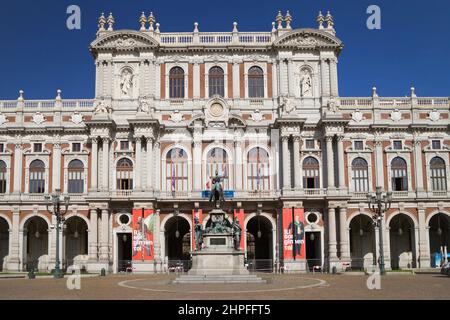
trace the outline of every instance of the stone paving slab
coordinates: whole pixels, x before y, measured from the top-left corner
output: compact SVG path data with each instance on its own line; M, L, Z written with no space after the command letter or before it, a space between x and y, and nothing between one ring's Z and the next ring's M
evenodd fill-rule
M361 299L378 300L398 300L402 299L415 300L421 299L430 300L450 300L450 277L438 275L390 275L381 279L381 290L368 290L367 285L368 276L357 276L347 277L340 275L292 275L278 275L264 274L260 275L263 279L267 280L267 284L229 284L224 285L204 284L193 285L189 284L177 285L171 283L176 277L176 275L112 275L104 277L81 278L81 290L68 290L66 285L67 279L0 279L0 299L4 300L19 299L29 299L33 300L46 299L69 300L128 300L142 299L161 300L183 299L216 300L275 300L279 299L288 300L339 300L346 299L357 300Z

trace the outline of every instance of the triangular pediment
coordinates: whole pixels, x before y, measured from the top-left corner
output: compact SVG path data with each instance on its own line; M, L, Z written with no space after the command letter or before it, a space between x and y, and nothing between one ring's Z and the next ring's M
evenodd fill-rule
M284 35L277 40L274 44L275 48L295 49L299 50L304 49L332 49L340 51L343 47L342 42L337 38L331 34L327 32L314 29L298 29L290 32Z
M157 41L148 35L141 32L129 30L122 30L120 31L109 32L101 36L93 42L90 47L91 51L99 51L110 50L125 51L139 49L153 49L158 47L159 45Z

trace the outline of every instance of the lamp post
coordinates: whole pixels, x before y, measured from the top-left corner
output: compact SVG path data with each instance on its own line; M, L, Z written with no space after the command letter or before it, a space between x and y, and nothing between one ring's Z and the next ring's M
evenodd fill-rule
M384 213L391 208L392 196L392 192L388 192L385 194L382 193L382 187L377 187L376 190L375 195L367 194L367 200L369 208L374 214L372 217L374 224L374 226L378 227L379 233L379 247L380 257L379 261L380 275L385 275L384 251L383 246L383 231L382 229Z
M47 210L48 212L56 217L56 257L54 274L54 278L62 278L62 274L60 268L59 243L59 238L60 230L65 219L63 217L67 212L68 209L70 198L71 197L65 196L62 202L60 198L61 194L61 189L56 189L54 194L45 197ZM61 205L64 205L65 209L64 214L61 210Z

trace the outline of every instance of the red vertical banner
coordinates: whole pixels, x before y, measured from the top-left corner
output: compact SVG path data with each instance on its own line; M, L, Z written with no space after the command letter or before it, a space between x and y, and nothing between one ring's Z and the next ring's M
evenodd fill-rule
M196 250L195 233L195 218L198 218L199 220L200 225L202 225L203 221L202 211L201 209L199 210L193 210L192 213L192 228L191 232L192 250L194 251Z
M153 210L141 209L134 209L133 212L133 261L146 261L153 260L154 256L153 231L154 233L154 222L155 216Z
M304 216L304 209L300 208L295 208L294 210L291 208L283 208L283 244L284 260L303 260L306 258L305 239Z
M245 216L244 213L244 209L234 210L234 218L237 218L241 227L241 232L240 249L243 250L244 250L244 236L245 232L244 223Z

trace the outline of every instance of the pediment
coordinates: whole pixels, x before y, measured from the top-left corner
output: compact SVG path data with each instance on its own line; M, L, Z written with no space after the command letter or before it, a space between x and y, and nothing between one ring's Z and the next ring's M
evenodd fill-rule
M340 51L343 47L342 41L327 32L314 29L298 29L290 32L286 34L281 37L274 43L274 47L278 48L297 49L332 49Z
M153 49L158 47L159 45L157 41L148 35L144 34L140 32L129 30L123 30L121 31L108 32L107 34L101 36L93 42L91 43L90 50L92 51L117 50L126 51L138 49Z

